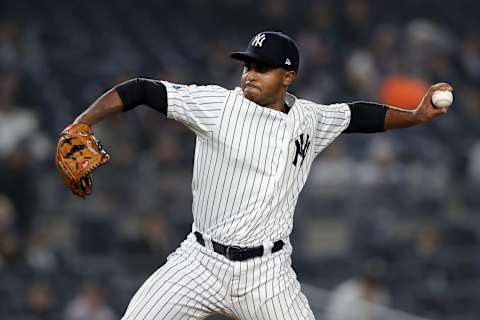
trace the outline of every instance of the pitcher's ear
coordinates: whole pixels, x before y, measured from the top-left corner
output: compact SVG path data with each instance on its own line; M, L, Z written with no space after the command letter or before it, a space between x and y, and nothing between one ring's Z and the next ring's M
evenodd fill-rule
M290 71L286 71L284 75L284 85L289 86L293 83L296 78L296 72L292 70L288 70Z

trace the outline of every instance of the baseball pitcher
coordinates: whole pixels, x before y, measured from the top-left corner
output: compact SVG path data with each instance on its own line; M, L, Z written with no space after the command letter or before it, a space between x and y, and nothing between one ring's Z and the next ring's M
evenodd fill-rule
M294 41L284 33L266 31L255 35L245 51L232 53L231 57L244 63L239 87L232 90L215 85L202 86L177 84L162 81L140 78L132 79L113 88L99 98L81 114L62 132L57 147L56 164L67 185L74 194L84 197L92 192L91 172L100 165L108 162L111 158L94 137L91 126L117 113L129 111L140 105L146 105L183 124L197 134L192 185L193 199L192 209L193 219L192 231L177 250L168 257L167 262L151 275L132 298L123 319L130 320L203 319L212 314L221 314L233 319L315 319L291 265L292 246L289 240L297 200L317 155L342 133L369 133L407 127L428 122L447 112L449 108L436 108L432 103L432 94L439 90L452 92L452 87L444 82L430 87L415 110L405 111L398 108L367 102L342 103L323 105L296 97L288 92L288 88L296 80L300 60L299 51Z

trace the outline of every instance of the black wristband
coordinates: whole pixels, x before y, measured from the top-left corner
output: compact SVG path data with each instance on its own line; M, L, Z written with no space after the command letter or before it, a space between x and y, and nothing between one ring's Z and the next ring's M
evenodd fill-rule
M344 133L369 133L380 132L385 131L384 124L387 107L381 104L374 103L370 102L362 102L358 102L348 103L351 113L351 119L348 127L345 129Z
M167 113L167 93L166 88L160 81L142 78L136 78L127 81L115 87L115 89L119 95L124 105L123 110L125 112L143 104L148 106L166 115Z

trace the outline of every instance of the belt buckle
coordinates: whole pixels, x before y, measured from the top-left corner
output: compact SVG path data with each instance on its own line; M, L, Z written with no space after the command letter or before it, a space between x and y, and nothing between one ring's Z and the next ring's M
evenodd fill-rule
M236 250L236 252L241 252L242 250L242 248L238 246L227 246L226 251L226 257L230 260L234 261L235 259L235 255L234 257L235 251L233 252L230 250Z

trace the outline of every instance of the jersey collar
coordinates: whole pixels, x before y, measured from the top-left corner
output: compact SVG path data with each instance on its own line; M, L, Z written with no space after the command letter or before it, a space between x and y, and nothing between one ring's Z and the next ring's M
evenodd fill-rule
M292 94L288 92L287 91L285 98L285 105L287 108L287 114L294 105L296 103L297 97ZM240 87L235 87L234 91L238 94L243 96L243 92Z
M295 103L297 98L292 94L288 92L286 94L285 100L285 104L288 109L287 112L293 107Z

